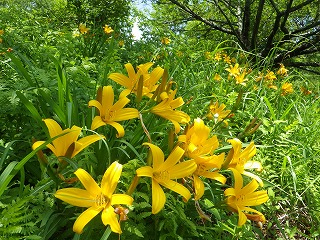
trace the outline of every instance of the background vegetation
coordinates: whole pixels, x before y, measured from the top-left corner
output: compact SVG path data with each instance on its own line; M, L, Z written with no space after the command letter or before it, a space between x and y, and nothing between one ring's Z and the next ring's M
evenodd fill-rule
M149 195L145 194L142 187L135 193L140 202L135 205L123 230L123 239L139 239L147 236L151 239L210 239L212 235L220 239L319 239L320 211L320 151L319 50L320 2L310 0L270 1L153 1L153 11L135 9L130 0L108 1L64 0L44 1L3 0L0 5L0 60L0 239L91 239L109 238L96 220L90 224L90 230L81 235L73 234L72 229L76 207L66 208L53 195L58 186L34 153L30 156L33 140L46 139L44 123L40 119L53 117L62 121L65 127L76 125L82 127L88 126L94 113L87 105L88 101L95 98L97 87L107 85L117 86L107 77L111 73L124 71L123 65L129 62L134 66L152 61L155 67L160 66L167 69L185 103L183 109L193 119L199 116L206 119L209 104L215 102L224 103L231 114L226 120L229 124L210 122L213 134L218 135L223 152L228 139L236 137L247 144L253 140L259 149L254 159L263 163L264 169L259 174L265 183L270 200L260 208L268 221L262 227L250 222L241 228L236 226L237 216L212 207L217 206L217 202L208 201L218 190L209 184L201 208L211 217L211 221L202 221L192 202L183 207L182 201L169 195L166 210L154 216L150 212ZM115 141L109 149L102 149L96 143L84 158L97 162L107 150L123 163L130 161L125 167L125 178L132 179L139 157L147 154L141 146L133 152L130 146L137 142L135 129L129 129L127 142ZM238 63L245 75L243 85L234 79L226 69ZM167 145L167 126L159 125L155 137L163 147ZM131 31L135 16L139 21L143 34L141 40L134 40ZM282 87L286 83L292 83L294 92L284 92ZM106 24L113 28L114 33L106 34L102 30ZM288 71L286 75L278 72L281 62ZM79 24L85 24L88 33L80 33ZM266 77L271 71L276 78L271 80ZM119 183L123 189L128 188L126 181ZM100 178L105 169L101 170L94 173ZM119 238L115 233L110 239Z

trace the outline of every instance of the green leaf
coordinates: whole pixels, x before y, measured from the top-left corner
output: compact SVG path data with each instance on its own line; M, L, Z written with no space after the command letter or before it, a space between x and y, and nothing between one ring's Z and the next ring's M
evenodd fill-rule
M33 118L39 123L43 125L42 118L38 111L37 110L33 105L24 95L24 94L19 91L16 91L16 93L19 98L22 102L27 108L30 112Z

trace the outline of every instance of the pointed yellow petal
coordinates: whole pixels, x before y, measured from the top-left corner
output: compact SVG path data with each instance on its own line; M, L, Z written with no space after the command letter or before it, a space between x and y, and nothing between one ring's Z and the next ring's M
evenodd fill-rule
M94 117L94 118L91 125L91 130L94 130L100 127L101 126L106 125L106 124L102 119L100 116L98 116Z
M103 139L101 138L105 138L104 137L97 135L92 135L81 138L79 141L76 142L75 149L71 157L72 158L85 148L91 144L97 141Z
M117 216L115 212L114 213L114 208L111 206L102 211L102 216L101 216L103 224L106 225L110 225L110 227L112 231L113 232L121 234L122 233L120 225L117 219Z
M152 154L153 167L154 171L157 171L160 166L164 163L164 155L161 149L155 145L154 145L150 143L143 143L143 145L145 145L149 146L152 153Z
M234 188L229 188L225 190L224 193L225 196L236 196L236 193Z
M254 179L258 182L261 187L263 187L264 183L263 185L263 182L260 177L250 172L244 171L243 170L242 174L250 177Z
M101 194L101 190L97 183L95 181L88 172L87 172L83 169L80 168L76 170L74 174L76 175L81 182L85 188L92 196L96 197L96 196Z
M132 83L130 79L124 75L119 73L113 73L109 75L109 78L121 85L128 89L132 90L133 88L133 87Z
M115 161L115 162L112 163L105 172L104 176L103 176L101 184L101 189L103 194L110 199L112 195L115 190L121 175L122 171L122 165Z
M114 100L114 92L112 86L105 86L103 87L102 96L102 111L101 115L104 115L108 113L113 104Z
M136 172L137 176L141 177L142 176L151 177L152 179L153 175L153 169L149 166L144 166L146 167L142 167L136 170Z
M158 183L169 189L181 195L182 197L188 201L190 199L191 195L188 189L181 184L175 181L171 180L165 180Z
M234 189L235 187L236 191L240 191L241 187L242 189L243 183L243 179L241 175L236 169L232 168L229 169L233 172L234 178Z
M112 197L111 201L111 205L116 205L121 204L132 205L132 203L134 200L131 196L124 194L113 194Z
M269 198L267 192L268 191L259 191L249 194L251 195L246 196L245 200L242 202L247 206L257 206L262 204L266 202Z
M167 170L171 171L171 169L179 160L180 162L181 157L183 156L185 151L181 148L178 145L170 154L166 160L165 159L164 163L159 166L159 168L157 168L157 171L163 171ZM178 168L180 167L176 168L174 168L175 171L182 170ZM174 172L171 173L174 174Z
M44 141L37 141L33 143L32 148L34 150L44 143L46 142Z
M87 223L91 221L91 220L102 210L98 208L93 206L88 209L81 214L80 215L76 220L73 226L73 231L79 234L81 234L83 230L83 229Z
M49 131L49 134L51 138L52 138L62 133L62 129L58 123L52 119L46 119L42 120L44 121Z
M90 100L88 104L89 107L96 107L99 111L100 116L102 113L103 112L101 103L96 100Z
M212 179L221 182L219 183L225 184L226 180L227 180L226 177L221 174L217 172L207 172L209 171L205 172L201 175L204 177Z
M113 121L120 121L127 120L131 119L136 118L139 116L139 113L137 109L133 108L124 108L126 109L121 109L117 111L115 117L114 115Z
M195 194L194 198L196 201L200 199L203 196L204 192L204 185L200 178L198 176L194 175L193 178L194 182L193 180L194 186Z
M259 185L256 180L253 179L252 181L241 189L241 195L247 195L253 193L259 186Z
M228 140L229 143L231 143L234 150L234 155L236 155L240 153L242 146L242 144L240 140L236 138Z
M247 220L247 218L245 214L238 208L239 219L238 220L238 226L241 226L245 224Z
M183 162L179 163L172 167L168 168L168 171L171 179L177 179L189 176L193 174L197 168L197 166L194 160L190 160Z
M66 188L62 189L56 190L55 197L61 200L74 206L83 207L87 207L87 208L92 206L95 204L94 200L88 191L86 190L75 188Z
M121 124L120 124L116 122L107 122L107 124L112 126L113 127L117 130L117 133L116 137L119 138L123 137L125 133L124 129Z
M112 111L118 111L120 109L124 108L124 106L128 104L131 101L126 97L121 97L123 98L119 98L119 100L109 109Z
M131 63L127 63L126 65L125 63L125 67L127 71L129 79L130 79L130 81L135 83L136 79L137 81L136 77L136 73Z
M165 204L166 198L166 197L162 189L158 183L153 178L152 180L152 214L156 214L162 210Z

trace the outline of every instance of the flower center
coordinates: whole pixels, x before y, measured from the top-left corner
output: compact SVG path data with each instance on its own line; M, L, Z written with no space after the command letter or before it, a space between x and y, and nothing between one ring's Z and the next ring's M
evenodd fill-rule
M115 116L116 115L116 111L112 110L110 110L106 115L102 116L102 120L105 122L109 121L113 121L112 120Z
M163 181L168 180L170 179L170 175L168 171L166 170L164 171L158 172L154 172L153 175L158 181Z
M98 207L103 207L107 205L110 201L110 199L101 193L101 194L96 196L95 202Z
M206 170L204 165L203 164L199 164L198 163L197 168L195 172L196 175L200 176L204 175L203 174Z
M239 195L237 196L236 197L236 201L239 202L244 202L245 200L245 195Z

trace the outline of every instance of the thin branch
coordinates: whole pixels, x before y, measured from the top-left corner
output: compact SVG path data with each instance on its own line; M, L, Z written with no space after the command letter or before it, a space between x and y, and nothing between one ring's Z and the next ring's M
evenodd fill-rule
M305 26L292 32L292 34L294 34L309 30L310 29L315 27L320 26L320 21L316 21L318 22L315 22L311 24Z
M168 0L170 1L174 4L176 5L184 11L188 13L195 19L204 23L214 29L229 34L234 35L236 34L232 31L228 29L222 27L218 25L211 21L209 21L203 18L197 14L188 7L182 4L178 1L174 0Z
M308 0L298 5L291 8L290 7L289 13L299 10L305 6L306 6L311 3L315 1L318 1L316 0Z

